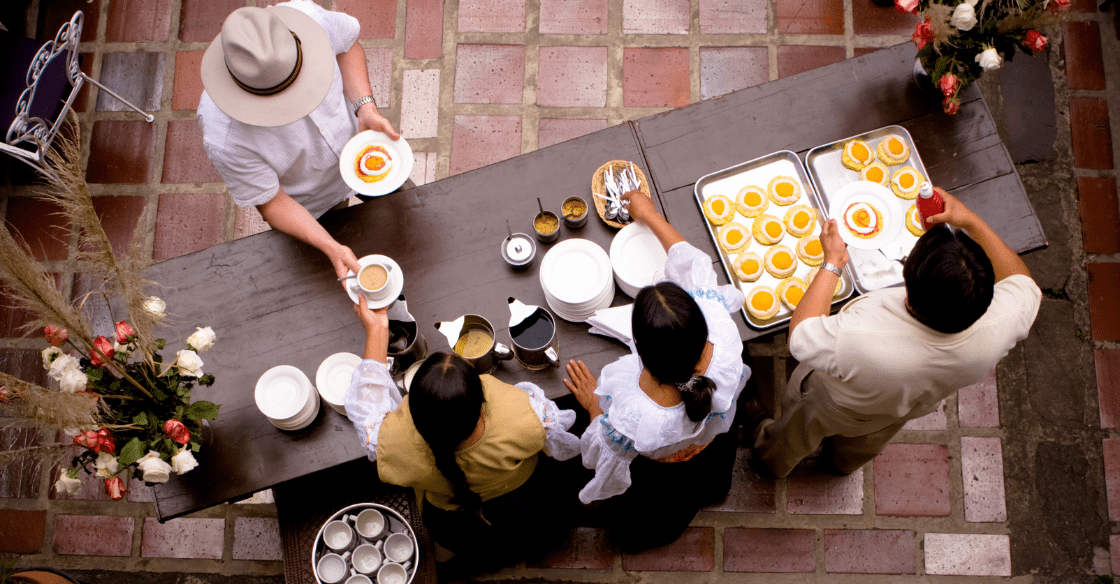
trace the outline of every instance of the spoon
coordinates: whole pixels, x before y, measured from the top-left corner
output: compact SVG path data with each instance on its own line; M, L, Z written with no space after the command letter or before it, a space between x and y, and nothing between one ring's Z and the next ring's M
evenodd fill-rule
M346 276L338 278L337 281L341 282L341 281L349 279L356 278L358 274L351 274Z

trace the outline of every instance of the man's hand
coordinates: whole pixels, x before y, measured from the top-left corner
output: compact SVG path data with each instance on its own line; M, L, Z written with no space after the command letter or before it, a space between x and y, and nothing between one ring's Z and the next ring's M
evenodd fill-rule
M957 228L963 228L967 230L976 225L979 218L976 214L955 197L939 187L934 187L935 191L940 194L944 202L944 212L927 218L931 224L937 224L944 223Z
M633 190L622 195L622 201L629 201L628 211L631 217L636 220L648 223L650 218L660 215L657 210L655 205L650 197L638 190Z
M340 278L347 276L351 270L355 275L358 274L361 268L355 255L349 247L344 245L338 244L331 253L327 254L335 270L337 277ZM342 280L343 288L349 289L349 280Z
M359 127L359 131L372 130L379 131L384 133L394 140L398 140L400 136L394 129L390 121L379 113L373 103L369 102L361 106L358 111Z
M839 268L843 268L848 263L849 259L846 244L840 235L838 228L838 222L834 219L829 219L823 224L820 239L824 253L824 261Z
M598 398L594 392L597 386L597 380L587 367L582 361L569 360L566 369L570 379L564 379L563 383L573 394L582 407L587 410L592 418L602 414Z

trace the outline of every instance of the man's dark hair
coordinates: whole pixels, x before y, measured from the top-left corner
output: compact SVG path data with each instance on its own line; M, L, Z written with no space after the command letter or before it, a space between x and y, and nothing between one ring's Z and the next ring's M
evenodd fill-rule
M985 313L992 299L995 280L993 267L983 248L961 230L951 230L943 224L934 226L918 240L906 261L903 271L908 303L912 314L918 321L942 333L956 333L967 329Z

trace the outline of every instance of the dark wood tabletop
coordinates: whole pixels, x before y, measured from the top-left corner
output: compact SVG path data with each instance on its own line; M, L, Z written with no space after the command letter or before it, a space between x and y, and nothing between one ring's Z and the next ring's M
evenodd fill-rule
M253 397L256 380L268 369L281 363L298 367L313 381L320 362L335 352L363 353L364 332L347 297L323 254L278 232L266 232L155 265L149 274L159 285L177 326L163 333L169 340L168 355L178 349L179 330L186 336L196 326L212 325L218 338L214 349L202 354L205 371L218 377L213 387L195 389L194 398L211 400L223 406L213 425L213 444L199 455L199 468L154 488L158 518L165 520L251 494L274 485L366 456L349 421L324 404L315 422L300 432L280 432L258 411ZM496 327L497 341L509 345L507 297L546 307L537 269L552 244L540 244L532 267L515 272L501 259L500 246L507 235L506 219L516 232L531 233L539 196L545 208L558 213L563 200L575 194L590 202L591 176L600 165L612 159L628 159L645 169L632 123L624 123L587 136L437 182L396 193L326 215L321 221L337 240L351 247L357 257L378 253L392 257L404 272L404 295L431 352L449 350L447 341L433 326L467 313L483 315ZM557 320L560 359L582 359L595 371L629 351L621 342L587 333L588 325ZM534 381L551 397L565 394L562 367L530 372L512 360L502 363L494 375L509 382ZM582 229L561 228L560 241L576 237L591 240L607 250L616 231L592 215ZM616 289L615 305L632 301Z

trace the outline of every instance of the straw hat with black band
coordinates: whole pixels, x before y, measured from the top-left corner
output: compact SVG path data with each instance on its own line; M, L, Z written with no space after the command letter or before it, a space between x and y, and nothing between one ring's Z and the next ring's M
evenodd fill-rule
M245 7L232 12L226 19L221 31L206 50L201 63L201 76L206 92L222 112L234 119L254 126L273 127L292 123L311 113L322 103L332 84L336 58L326 33L313 18L295 9L284 7L257 8Z

